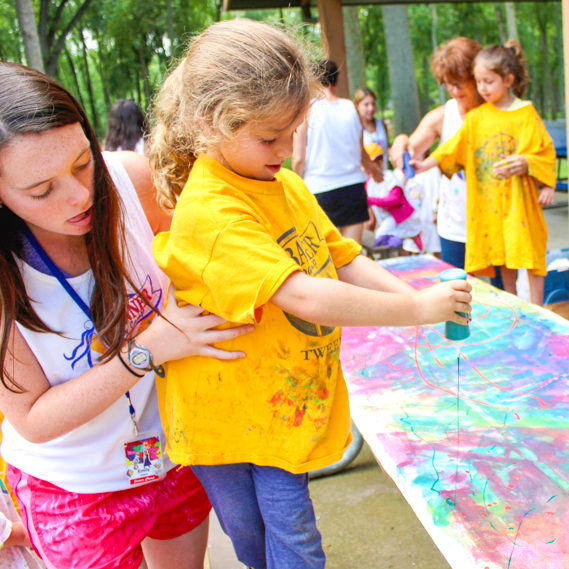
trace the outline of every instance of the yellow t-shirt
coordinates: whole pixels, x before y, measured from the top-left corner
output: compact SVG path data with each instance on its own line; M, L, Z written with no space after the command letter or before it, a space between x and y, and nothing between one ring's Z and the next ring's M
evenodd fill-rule
M314 277L337 279L336 269L352 261L361 250L354 241L343 238L323 212L300 178L284 168L273 181L258 181L240 177L204 154L195 163L176 207L170 232L159 234L154 240L154 252L157 262L174 283L178 302L195 304L234 323L256 323L255 331L223 344L224 349L245 351L247 358L231 361L194 357L167 363L165 380L158 380L161 414L167 436L167 450L172 460L181 464L222 464L242 462L279 467L294 473L306 472L339 460L351 438L347 392L339 361L341 330L307 322L284 312L269 301L290 274L301 270Z
M464 168L467 180L467 234L465 268L468 272L486 273L489 267L506 265L510 269L526 268L538 275L546 275L547 229L542 210L537 201L538 193L537 180L546 186L555 186L555 152L553 143L533 105L525 105L513 110L501 111L489 103L485 103L467 114L461 128L455 136L440 146L433 154L443 172L448 176ZM495 177L492 172L492 165L511 153L526 156L529 170L527 175L501 179Z

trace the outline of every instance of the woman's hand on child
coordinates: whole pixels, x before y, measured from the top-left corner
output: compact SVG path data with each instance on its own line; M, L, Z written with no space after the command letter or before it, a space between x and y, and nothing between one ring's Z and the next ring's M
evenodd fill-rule
M506 179L515 176L521 176L528 173L528 164L525 156L513 154L508 156L502 155L502 160L501 160L493 165L493 173L497 178Z
M243 325L219 330L218 326L228 321L214 314L205 314L202 308L192 305L178 306L173 291L173 287L170 287L167 304L162 317L157 316L147 330L138 335L137 340L151 351L154 364L159 365L167 361L179 359L190 356L204 356L227 360L245 357L244 352L224 350L210 345L230 340L254 330L254 325Z
M470 293L471 289L470 282L463 280L455 280L434 285L417 293L416 299L419 304L419 320L418 324L431 324L443 321L452 321L461 324L467 324L470 318L472 297ZM460 315L459 312L467 314L466 317Z
M538 204L543 206L547 205L551 205L554 203L555 195L555 189L551 187L543 187L539 190L538 199Z

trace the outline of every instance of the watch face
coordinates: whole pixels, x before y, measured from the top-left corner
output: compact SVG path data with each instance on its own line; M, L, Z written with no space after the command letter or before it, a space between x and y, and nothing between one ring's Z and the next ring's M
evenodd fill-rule
M149 356L149 352L140 348L133 347L129 354L129 361L134 367L142 369L146 368L149 364L150 357Z

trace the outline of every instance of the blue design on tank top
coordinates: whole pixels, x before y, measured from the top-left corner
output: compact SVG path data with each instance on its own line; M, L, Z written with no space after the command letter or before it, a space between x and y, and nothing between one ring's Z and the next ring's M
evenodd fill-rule
M71 366L73 370L75 366L81 359L86 357L89 367L93 367L91 344L94 333L94 328L93 324L90 320L86 320L84 326L85 329L81 336L80 344L76 347L70 355L63 354L63 356L67 361L71 361Z

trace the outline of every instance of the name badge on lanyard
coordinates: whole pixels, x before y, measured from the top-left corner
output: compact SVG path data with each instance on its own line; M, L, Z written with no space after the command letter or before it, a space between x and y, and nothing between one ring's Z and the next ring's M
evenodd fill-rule
M135 409L129 391L124 394L128 402L128 409L133 426L135 440L127 441L124 446L126 465L126 475L131 485L141 485L156 481L165 476L162 447L159 433L139 432ZM47 254L27 226L24 226L24 232L30 243L53 275L76 304L92 323L92 315L89 307L67 281L64 275Z

